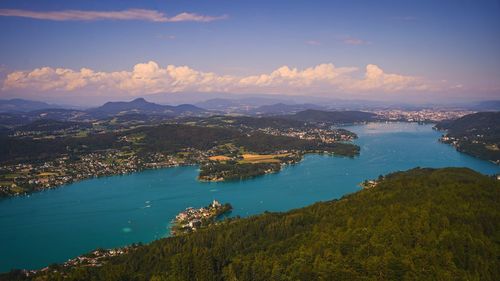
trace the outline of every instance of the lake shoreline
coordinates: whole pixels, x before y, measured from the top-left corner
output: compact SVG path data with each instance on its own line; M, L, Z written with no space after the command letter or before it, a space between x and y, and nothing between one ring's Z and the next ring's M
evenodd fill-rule
M415 167L466 166L485 174L492 175L500 171L498 166L455 151L452 147L438 142L439 132L433 131L430 125L421 125L402 123L380 123L348 127L361 136L354 142L361 147L361 154L354 158L309 154L298 164L287 166L279 172L241 181L203 183L195 180L199 172L196 166L174 167L143 171L121 176L109 176L77 182L61 188L34 193L30 197L22 196L0 199L0 223L3 227L0 238L0 252L6 253L0 257L0 271L7 271L13 268L42 268L53 262L59 263L101 247L106 249L117 248L139 242L146 243L168 236L170 221L182 210L189 206L204 206L213 199L231 203L234 207L230 217L246 217L267 211L280 212L309 205L315 202L339 198L362 189L357 185L367 179L376 179L379 175ZM37 239L32 239L31 233L37 233Z

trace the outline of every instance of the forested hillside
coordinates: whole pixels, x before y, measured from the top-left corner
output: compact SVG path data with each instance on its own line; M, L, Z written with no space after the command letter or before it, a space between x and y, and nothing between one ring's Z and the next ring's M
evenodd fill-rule
M439 123L435 126L439 129L446 129L451 134L455 136L464 136L482 134L491 135L489 134L494 134L498 136L500 133L500 111L498 112L480 112L472 114L467 115L455 120L445 121Z
M0 163L9 162L22 162L42 160L48 160L68 153L74 155L89 153L99 150L115 148L120 149L131 146L130 142L123 141L123 137L134 138L141 140L133 143L132 149L147 152L176 152L182 149L190 148L206 150L220 144L235 142L252 151L261 152L269 152L275 150L288 150L292 149L308 151L327 151L344 156L356 156L359 152L359 146L347 143L322 143L318 141L306 140L281 136L273 136L262 134L244 134L233 129L170 124L165 124L154 126L147 126L121 132L112 132L101 134L96 134L83 137L68 137L42 140L12 138L5 136L0 136Z
M500 181L465 168L417 169L387 175L375 187L361 191L338 200L317 203L311 206L284 213L267 213L245 219L235 220L188 235L159 240L125 255L111 259L102 267L60 268L53 266L49 270L30 277L34 280L500 280ZM21 272L13 272L8 276L2 276L11 280L23 280Z
M442 130L447 130L446 135L441 138L441 141L455 146L457 150L485 160L489 160L497 164L500 164L500 112L478 112L480 113L470 114L458 119L449 121L444 121L437 124L435 128Z

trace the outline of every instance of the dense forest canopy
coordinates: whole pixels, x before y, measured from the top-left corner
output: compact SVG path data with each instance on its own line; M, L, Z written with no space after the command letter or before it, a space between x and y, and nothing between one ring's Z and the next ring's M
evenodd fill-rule
M445 139L441 139L445 142L453 144L457 149L457 150L485 160L490 160L500 165L500 112L481 112L467 115L455 120L444 121L436 124L436 128L442 130L446 130Z
M497 280L500 275L500 181L465 168L423 169L417 168L404 172L398 172L387 176L380 180L376 187L360 191L337 200L317 203L308 207L283 213L267 213L245 219L232 220L189 235L163 239L141 247L129 254L110 259L108 263L101 267L60 268L53 266L48 271L29 277L33 280ZM4 280L23 280L23 275L16 270L3 276Z
M185 123L194 122L200 125L207 126L228 126L236 128L245 127L256 129L263 128L273 128L277 129L298 128L304 128L311 127L312 125L302 121L279 117L261 117L239 116L227 116L218 115L204 118L200 117L189 117L178 120Z
M448 133L454 136L465 136L473 134L484 134L500 136L500 111L498 112L480 112L472 114L467 115L455 120L450 120L441 122L436 125L437 128L440 129L448 130Z
M139 136L141 141L132 145L132 149L148 152L177 152L183 149L191 148L205 150L221 144L234 142L251 151L260 152L273 152L277 150L313 150L334 152L339 155L354 156L360 151L358 146L346 143L335 143L329 144L311 140L304 140L292 137L267 135L262 133L246 134L233 129L216 127L207 127L173 124L163 124L152 126L145 126L122 132L110 132L99 134L92 134L82 137L67 137L51 139L33 139L13 138L0 135L0 163L7 163L48 160L67 154L76 155L106 149L119 149L132 144L122 141L123 137Z

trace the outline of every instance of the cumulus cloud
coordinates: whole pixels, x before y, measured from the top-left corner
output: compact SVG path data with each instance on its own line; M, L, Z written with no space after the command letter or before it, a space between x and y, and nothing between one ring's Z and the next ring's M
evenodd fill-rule
M63 21L86 21L109 20L138 20L154 22L182 22L186 21L203 22L210 22L227 18L227 15L217 16L200 15L195 13L188 13L184 12L171 17L166 16L164 13L154 10L142 9L132 9L117 11L100 11L78 10L45 11L35 11L16 9L0 9L0 16L19 17L29 18L42 20Z
M192 92L266 93L290 93L322 92L326 93L335 91L350 92L387 92L429 90L428 84L421 78L399 74L387 73L377 65L369 64L363 72L355 67L338 67L333 64L321 64L303 69L292 68L288 66L282 66L269 73L246 76L220 75L215 73L196 70L187 66L168 65L163 68L157 63L153 61L136 64L131 71L101 72L86 68L76 70L61 68L42 67L27 71L17 71L9 73L3 82L2 91L48 92L63 93L79 92L92 95L119 93L133 95L139 95L161 93Z
M371 91L380 89L389 92L399 91L406 90L427 90L428 86L421 78L415 77L396 74L388 74L383 71L379 66L372 64L368 64L366 68L364 79L357 81L353 81L353 83L349 86L356 90L363 91Z
M356 68L348 67L342 67L340 68L336 67L332 64L321 64L316 66L307 68L303 70L299 70L296 68L290 68L287 66L283 66L268 74L264 74L245 77L239 80L239 85L249 87L259 87L263 88L270 87L299 88L318 86L321 84L334 84L340 82L339 77L347 74L356 70Z

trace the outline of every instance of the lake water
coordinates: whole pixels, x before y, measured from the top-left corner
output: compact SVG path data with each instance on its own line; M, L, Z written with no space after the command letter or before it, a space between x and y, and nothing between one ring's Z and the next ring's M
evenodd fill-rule
M136 242L148 242L168 235L169 223L177 213L190 206L199 207L207 205L214 199L232 204L234 209L231 215L247 216L269 211L283 211L308 205L315 202L333 199L359 190L358 183L390 172L417 167L435 167L458 166L469 167L485 174L500 173L500 167L455 151L453 147L437 142L441 133L433 130L431 125L419 125L412 123L373 123L365 125L350 126L345 128L358 133L359 139L355 142L361 146L361 155L353 159L329 156L309 155L300 163L286 168L278 173L239 182L215 183L202 183L195 180L199 169L193 166L150 170L134 174L86 180L56 189L37 193L27 196L0 200L0 272L16 268L39 268L55 262L61 262L99 247L108 248L122 246Z

